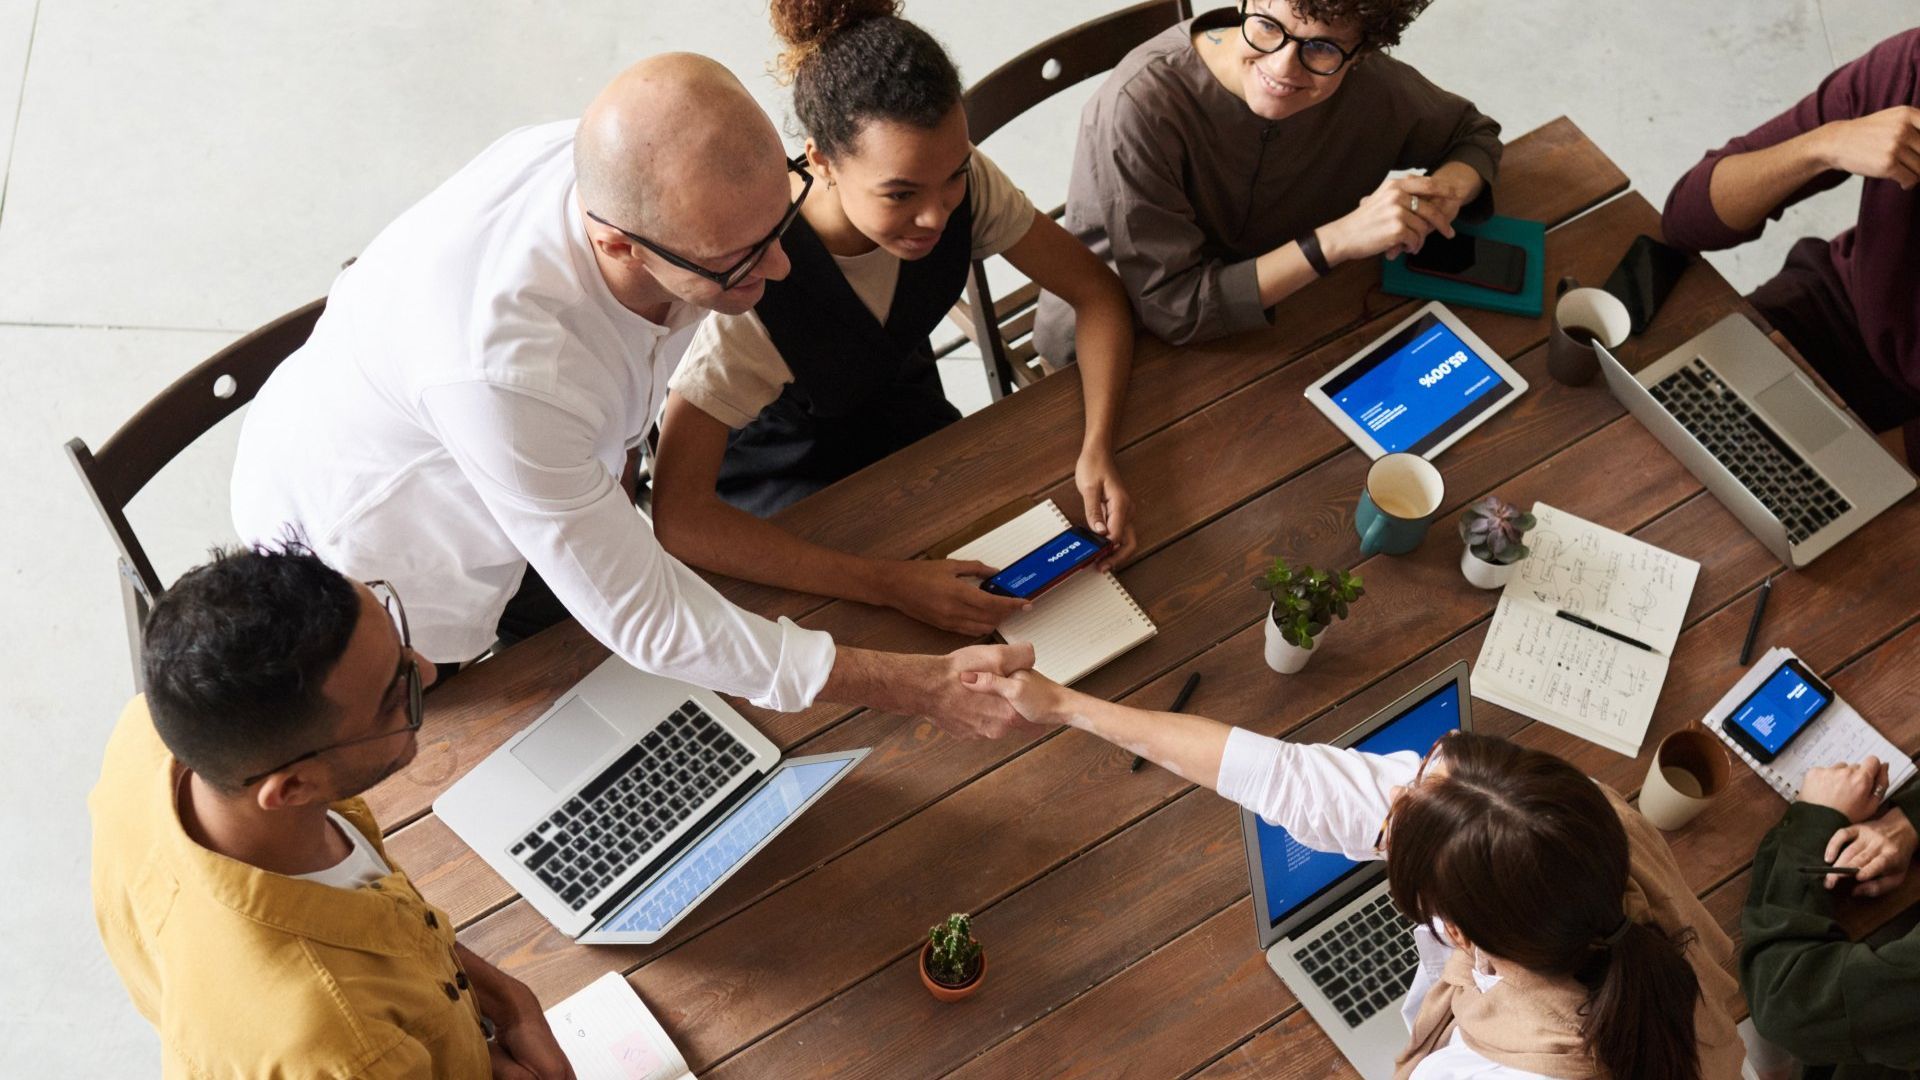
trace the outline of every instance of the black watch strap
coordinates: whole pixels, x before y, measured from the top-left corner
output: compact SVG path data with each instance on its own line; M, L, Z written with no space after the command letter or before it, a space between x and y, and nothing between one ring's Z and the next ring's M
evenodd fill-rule
M1318 276L1325 276L1331 273L1332 269L1323 252L1315 230L1309 230L1296 241L1305 259Z

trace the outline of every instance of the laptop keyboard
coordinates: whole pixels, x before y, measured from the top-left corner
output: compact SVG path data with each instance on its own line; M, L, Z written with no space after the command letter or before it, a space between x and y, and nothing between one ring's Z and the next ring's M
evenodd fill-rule
M651 853L660 841L752 762L752 752L690 699L508 851L573 910L581 910L597 893Z
M1850 504L1741 399L1701 360L1697 358L1648 388L1651 394L1785 526L1791 543L1799 544L1852 508Z
M1301 968L1353 1029L1404 997L1410 988L1417 968L1417 953L1412 934L1412 925L1394 908L1390 895L1385 892L1327 929L1294 956Z

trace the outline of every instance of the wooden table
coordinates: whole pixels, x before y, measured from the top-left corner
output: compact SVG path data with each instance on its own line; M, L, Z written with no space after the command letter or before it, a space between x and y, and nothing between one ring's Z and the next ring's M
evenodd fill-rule
M578 947L559 935L430 814L431 798L538 714L606 653L569 623L465 673L432 696L418 760L371 794L395 857L460 924L462 940L529 984L549 1005L609 970L625 972L700 1074L793 1077L1320 1075L1346 1068L1258 952L1236 808L1156 768L1129 772L1129 755L1072 729L995 741L950 739L927 722L824 704L794 715L742 709L788 752L874 747L862 766L655 947ZM1264 733L1311 741L1331 737L1455 660L1475 658L1497 595L1465 584L1449 522L1463 505L1490 491L1524 506L1536 498L1701 561L1701 574L1652 728L1636 761L1477 701L1476 726L1560 754L1623 792L1636 791L1659 737L1699 717L1734 680L1753 589L1780 566L1600 385L1566 388L1545 374L1546 321L1461 310L1463 318L1527 377L1533 389L1442 457L1448 504L1425 544L1409 557L1360 557L1351 517L1368 461L1301 399L1306 385L1412 308L1377 291L1378 263L1348 265L1280 306L1270 330L1183 349L1142 341L1122 431L1120 461L1139 510L1140 555L1120 576L1159 626L1158 636L1082 681L1087 692L1162 708L1190 670L1206 673L1192 710ZM1051 497L1078 516L1071 474L1082 423L1077 375L1067 370L792 507L780 520L807 537L853 551L908 558L1016 496ZM1777 579L1761 644L1787 643L1908 752L1920 748L1920 500L1908 499L1813 567ZM1562 118L1511 143L1496 191L1501 212L1549 222L1546 278L1599 283L1638 233L1658 233L1658 213L1573 124ZM1248 583L1278 553L1323 566L1358 567L1369 592L1302 675L1277 676L1261 660L1263 600ZM1731 793L1670 841L1715 918L1737 934L1751 851L1783 806L1757 776L1738 768ZM941 652L964 642L888 611L726 581L734 600L865 646ZM969 911L992 962L985 986L966 1004L939 1005L919 986L915 958L928 926L951 911ZM1744 303L1712 268L1698 262L1625 360L1642 365ZM1851 913L1864 926L1895 908L1892 900Z

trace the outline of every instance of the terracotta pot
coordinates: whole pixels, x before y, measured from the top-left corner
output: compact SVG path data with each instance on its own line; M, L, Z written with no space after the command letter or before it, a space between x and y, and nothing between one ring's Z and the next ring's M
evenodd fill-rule
M1464 577L1470 584L1482 589L1495 589L1504 587L1516 573L1520 563L1496 564L1476 557L1470 548L1462 548L1461 569Z
M931 952L931 941L923 944L919 959L919 970L923 984L936 999L948 1003L961 1001L976 991L984 980L986 968L986 958L984 950L979 954L974 975L967 983L956 987L948 986L935 980L932 976L929 967Z
M1299 647L1285 640L1273 619L1271 608L1265 623L1265 642L1264 657L1269 666L1278 673L1287 674L1296 673L1303 669L1313 654L1313 649ZM1314 640L1316 647L1325 633L1324 629Z

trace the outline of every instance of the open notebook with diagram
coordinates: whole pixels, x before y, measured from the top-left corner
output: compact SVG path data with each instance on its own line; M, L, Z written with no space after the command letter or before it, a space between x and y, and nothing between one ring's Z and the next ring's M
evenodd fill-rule
M1699 571L1700 564L1539 502L1532 508L1538 524L1527 537L1530 553L1502 594L1472 674L1472 695L1632 757L1637 755L1647 732ZM1613 636L1562 617L1562 612L1611 631Z

